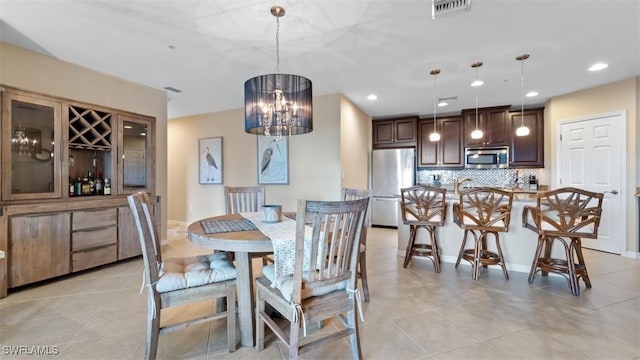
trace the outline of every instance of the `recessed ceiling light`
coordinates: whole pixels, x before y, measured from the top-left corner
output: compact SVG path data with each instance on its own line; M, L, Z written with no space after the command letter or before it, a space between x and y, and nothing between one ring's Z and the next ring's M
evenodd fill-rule
M371 94L367 96L367 99L371 101L376 100L378 99L377 95L373 94Z
M593 72L594 71L599 71L604 69L608 67L608 64L600 62L601 63L596 63L592 65L592 66L588 68L588 70Z
M481 86L485 83L483 81L478 79L478 80L473 81L471 84L472 87L476 87Z
M529 97L534 97L539 95L539 93L535 91L530 91L524 96Z
M445 101L441 100L437 105L439 107L444 107L448 105L449 104Z

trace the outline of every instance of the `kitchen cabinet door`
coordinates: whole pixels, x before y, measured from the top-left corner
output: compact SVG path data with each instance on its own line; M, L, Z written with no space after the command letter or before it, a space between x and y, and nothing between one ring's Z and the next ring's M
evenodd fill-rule
M62 104L54 99L42 96L15 91L2 91L2 134L0 142L2 153L2 200L33 200L62 198L61 181L62 176L61 147L57 145L62 142L61 112Z
M54 214L15 216L10 218L9 261L9 287L15 287L70 273L71 235L71 213L56 213Z
M535 109L529 109L524 111L524 123L530 130L530 134L526 136L515 136L515 130L522 125L522 113L519 111L510 112L510 121L512 130L510 146L510 167L523 168L540 168L544 167L544 121L543 116L544 108L537 108Z
M138 256L142 254L141 246L131 210L129 207L120 207L118 210L118 260L126 259L131 257Z
M421 120L419 126L419 135L420 133L418 152L418 167L427 168L448 168L452 169L457 168L462 168L464 165L463 150L463 126L462 117L458 116L437 119L436 129L441 134L441 139L436 142L431 142L428 137L433 131L433 120Z
M417 138L416 130L417 122L417 117L407 117L409 118L404 118L384 120L377 120L373 121L373 148L384 148L407 147L416 146Z
M480 147L503 146L509 145L510 137L509 106L501 106L497 107L483 108L478 109L478 128L484 132L483 138L477 139L471 139L471 133L476 127L476 113L475 109L469 109L463 110L464 122L464 129L465 147Z

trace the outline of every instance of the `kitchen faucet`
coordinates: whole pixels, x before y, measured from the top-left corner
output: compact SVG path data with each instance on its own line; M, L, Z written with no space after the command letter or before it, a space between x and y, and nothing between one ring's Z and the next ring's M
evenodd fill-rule
M460 180L457 178L455 178L454 183L454 192L455 196L458 196L459 194L459 189L461 185L465 182L469 182L473 180L472 178L465 178Z

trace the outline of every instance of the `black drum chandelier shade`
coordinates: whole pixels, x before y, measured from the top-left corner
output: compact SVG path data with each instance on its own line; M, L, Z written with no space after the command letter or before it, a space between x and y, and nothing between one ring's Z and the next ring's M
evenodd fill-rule
M308 133L313 130L312 93L312 81L302 76L287 74L265 74L246 80L244 87L245 99L245 132L258 135L276 136L289 135L298 135Z
M312 92L312 82L307 78L302 76L289 74L279 74L279 18L285 15L285 9L278 6L272 6L270 12L276 19L277 26L276 35L276 53L277 73L257 76L245 81L244 87L245 101L245 132L252 134L278 137L304 134L313 131Z

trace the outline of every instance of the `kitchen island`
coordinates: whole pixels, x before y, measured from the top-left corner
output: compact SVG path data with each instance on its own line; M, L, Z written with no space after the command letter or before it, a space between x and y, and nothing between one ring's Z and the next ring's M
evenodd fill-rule
M501 248L509 271L524 272L529 272L531 267L537 245L537 234L527 229L522 226L522 213L525 206L536 206L535 193L515 193L513 199L509 232L500 233ZM447 211L445 225L436 229L441 262L455 263L458 255L464 232L453 222L453 204L458 202L459 198L454 196L453 192L447 192ZM398 256L404 257L409 237L409 226L403 224L400 210L398 224ZM416 238L417 243L428 243L428 234L426 230L419 229ZM554 247L553 256L564 257L562 249ZM425 261L430 262L430 260L415 256L412 262ZM488 248L495 251L494 241L488 241ZM467 247L472 246L471 239L467 241ZM462 265L469 266L469 262L461 261Z

